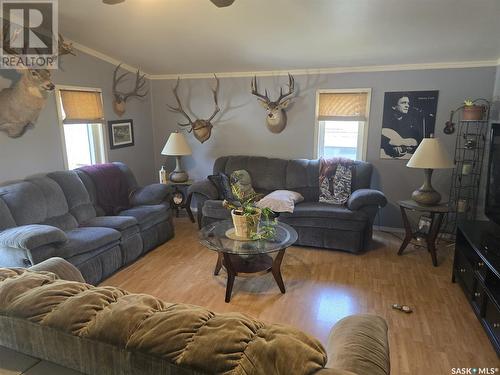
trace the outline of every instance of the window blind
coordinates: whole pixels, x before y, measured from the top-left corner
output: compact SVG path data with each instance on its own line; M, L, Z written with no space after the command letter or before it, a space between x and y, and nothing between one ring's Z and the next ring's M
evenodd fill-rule
M60 90L63 114L63 124L88 123L93 123L102 122L104 119L102 104L101 93L97 91L65 90Z
M368 116L366 112L368 93L366 92L357 92L353 93L320 93L319 102L318 120L323 121L366 121Z

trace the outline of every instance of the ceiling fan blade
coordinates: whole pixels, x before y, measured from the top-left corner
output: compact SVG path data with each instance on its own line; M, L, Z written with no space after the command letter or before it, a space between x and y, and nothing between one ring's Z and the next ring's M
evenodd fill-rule
M112 5L120 3L126 1L124 0L102 0L104 4Z
M226 7L231 5L236 0L210 0L212 3L218 7Z

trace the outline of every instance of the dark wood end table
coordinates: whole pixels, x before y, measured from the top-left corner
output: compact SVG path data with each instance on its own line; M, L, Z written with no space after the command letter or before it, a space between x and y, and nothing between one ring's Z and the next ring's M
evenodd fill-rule
M193 180L187 180L189 181L179 183L175 183L170 181L167 182L167 185L172 186L174 190L172 197L171 203L173 208L176 212L176 217L179 217L179 212L181 209L185 209L192 223L196 222L195 221L194 216L191 210L191 206L192 194L187 193L188 188L193 184Z
M296 231L287 224L281 223L276 224L276 233L273 239L249 241L240 241L231 239L226 236L226 231L234 227L231 220L225 220L208 225L201 229L199 234L201 244L212 250L217 251L218 257L214 272L214 275L218 275L223 266L227 270L228 278L226 288L225 303L230 302L235 277L242 273L252 274L253 273L266 273L271 272L281 292L285 293L286 290L281 273L281 264L287 248L297 241L298 236Z
M401 255L412 239L419 237L425 238L427 246L427 248L431 255L433 265L437 266L437 260L435 243L440 230L441 225L445 216L449 211L448 203L431 206L427 206L421 205L412 200L398 201L401 212L406 234L404 239L398 251L398 255ZM407 215L407 210L428 213L431 219L430 227L428 233L424 233L419 231L413 231L412 227Z

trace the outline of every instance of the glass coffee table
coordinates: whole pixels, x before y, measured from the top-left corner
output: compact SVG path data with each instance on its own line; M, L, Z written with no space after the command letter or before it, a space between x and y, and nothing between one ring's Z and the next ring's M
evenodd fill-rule
M228 275L226 290L225 302L229 302L231 297L232 290L235 278L240 273L248 273L271 272L282 293L286 293L280 269L286 248L295 243L298 237L297 233L293 228L286 224L282 223L277 223L275 228L276 232L273 238L269 239L253 240L237 240L226 237L226 232L234 227L231 220L226 220L207 225L201 229L199 235L201 244L218 253L218 259L215 268L214 275L218 275L223 265Z

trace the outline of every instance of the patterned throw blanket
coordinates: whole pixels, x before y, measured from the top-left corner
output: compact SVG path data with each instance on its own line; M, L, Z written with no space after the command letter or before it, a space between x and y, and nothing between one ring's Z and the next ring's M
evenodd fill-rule
M97 202L104 210L106 215L115 215L125 209L130 208L129 199L128 183L124 174L117 166L111 163L80 167L81 170L90 176L96 187Z
M320 164L319 182L320 192L319 201L321 202L333 204L345 204L348 200L351 194L352 174L354 162L352 160L343 158L332 158L330 159L321 159Z

